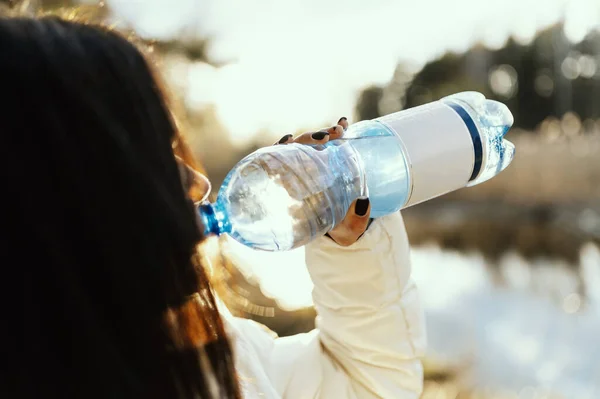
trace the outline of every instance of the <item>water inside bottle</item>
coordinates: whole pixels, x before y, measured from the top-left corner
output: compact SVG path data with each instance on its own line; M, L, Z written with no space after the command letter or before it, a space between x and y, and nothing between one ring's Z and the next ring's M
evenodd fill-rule
M288 250L306 244L317 236L322 235L342 220L351 201L359 195L361 183L351 153L347 156L337 153L347 151L347 147L324 150L296 144L260 150L245 159L227 177L218 196L217 202L227 215L233 228L230 235L239 242L257 249L272 251Z
M362 121L353 125L339 142L348 144L341 144L351 146L356 153L360 155L361 166L365 174L365 181L364 187L369 189L361 194L369 196L371 203L371 217L380 217L398 211L406 202L410 194L410 176L409 167L402 143L397 134L386 125L376 121ZM333 142L329 145L341 145Z

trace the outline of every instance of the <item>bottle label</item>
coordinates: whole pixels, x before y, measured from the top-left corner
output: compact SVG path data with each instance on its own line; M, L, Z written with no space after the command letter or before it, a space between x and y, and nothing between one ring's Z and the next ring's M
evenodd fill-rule
M376 121L383 123L392 129L401 139L406 151L411 177L411 191L405 207L413 205L458 189L466 186L473 172L475 158L473 140L466 124L456 111L439 100L425 105L405 110L378 118Z

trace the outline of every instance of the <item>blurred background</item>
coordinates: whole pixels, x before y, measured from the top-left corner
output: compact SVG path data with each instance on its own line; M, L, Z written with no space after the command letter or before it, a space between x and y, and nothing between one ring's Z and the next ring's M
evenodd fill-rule
M68 15L82 14L141 36L154 55L184 119L185 134L217 190L227 171L243 156L290 133L299 133L331 125L343 115L356 122L425 103L459 91L475 90L508 105L515 117L515 126L506 137L516 144L517 154L512 166L492 180L403 211L412 246L413 275L420 287L426 314L430 347L425 359L426 379L424 399L557 398L600 399L600 0L452 0L301 0L107 0L103 2L67 0L36 0L21 2L2 0L0 6L30 12L60 10ZM231 263L236 266L229 278L231 298L243 312L285 336L314 327L310 280L304 266L303 249L277 254L256 252L229 242Z

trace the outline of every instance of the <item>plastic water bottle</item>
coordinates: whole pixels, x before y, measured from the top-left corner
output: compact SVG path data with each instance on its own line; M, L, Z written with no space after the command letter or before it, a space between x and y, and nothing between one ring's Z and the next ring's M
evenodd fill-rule
M379 217L466 186L476 185L491 178L506 168L514 158L514 145L502 138L513 124L513 116L505 105L485 98L481 93L465 91L425 105L394 113L371 121L363 121L350 126L342 138L323 145L310 146L297 144L281 145L262 148L247 156L230 171L219 191L216 202L201 204L198 209L205 228L205 234L228 234L240 243L259 250L280 251L299 247L324 234L338 224L344 217L350 205L357 197L368 195L371 202L371 217Z

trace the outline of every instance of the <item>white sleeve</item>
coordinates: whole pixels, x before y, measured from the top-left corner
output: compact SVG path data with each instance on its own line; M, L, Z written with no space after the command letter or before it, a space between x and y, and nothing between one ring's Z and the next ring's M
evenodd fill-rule
M316 329L310 333L275 339L254 323L247 320L238 320L238 333L244 335L248 343L244 356L254 356L278 396L291 399L302 398L376 398L417 399L422 392L423 374L420 358L426 345L422 313L416 288L410 277L409 245L403 221L399 213L377 219L361 239L350 247L341 247L327 237L320 238L306 247L306 260L314 285L313 297L318 316Z

